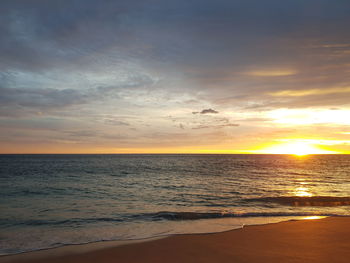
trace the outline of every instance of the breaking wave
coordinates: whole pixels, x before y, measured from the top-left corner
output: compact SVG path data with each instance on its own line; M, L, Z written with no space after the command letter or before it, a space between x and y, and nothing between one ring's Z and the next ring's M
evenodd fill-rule
M292 213L286 212L254 212L242 213L220 212L209 212L205 213L197 212L160 212L152 214L147 214L154 219L179 220L190 220L207 219L230 218L236 218L259 217L288 217L311 216L341 216L337 214L326 213L302 212L290 212Z

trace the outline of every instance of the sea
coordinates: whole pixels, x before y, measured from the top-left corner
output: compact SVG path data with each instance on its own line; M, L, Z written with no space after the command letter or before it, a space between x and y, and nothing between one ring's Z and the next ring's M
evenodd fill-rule
M130 240L179 234L220 232L251 225L324 216L350 216L350 155L310 155L304 156L282 155L251 155L155 154L102 154L100 155L0 155L0 254L5 255L69 245L111 240Z

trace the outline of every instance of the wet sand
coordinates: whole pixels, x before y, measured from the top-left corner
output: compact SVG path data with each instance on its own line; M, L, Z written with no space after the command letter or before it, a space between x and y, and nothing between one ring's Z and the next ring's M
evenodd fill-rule
M103 242L89 245L69 246L61 248L0 257L0 262L32 262L73 263L138 262L147 262L151 263L164 262L239 262L245 262L256 263L267 262L271 263L278 262L299 262L308 263L313 262L346 263L350 262L350 217L330 217L325 219L292 221L256 226L247 226L243 228L215 234L201 234L179 235L128 244L119 242Z

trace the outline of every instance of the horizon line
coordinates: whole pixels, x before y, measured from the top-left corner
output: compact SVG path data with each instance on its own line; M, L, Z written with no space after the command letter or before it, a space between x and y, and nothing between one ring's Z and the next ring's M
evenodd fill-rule
M178 153L180 152L172 153L140 153L137 152L133 153L0 153L0 155L196 155L248 155L296 155L298 154L286 153L214 153L195 153L197 152L191 153L186 152L184 153ZM350 155L350 153L309 153L311 154L306 154L302 156L311 155Z

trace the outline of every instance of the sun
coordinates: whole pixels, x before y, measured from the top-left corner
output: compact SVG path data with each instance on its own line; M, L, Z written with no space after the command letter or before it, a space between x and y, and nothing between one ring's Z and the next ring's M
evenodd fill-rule
M318 152L318 149L317 149L311 145L299 142L297 143L293 143L282 146L283 150L286 153L295 155L300 156L304 156L310 154L312 154Z
M261 150L259 150L259 152L269 154L289 154L299 156L303 156L311 154L330 154L335 152L320 149L313 145L307 142L302 141L298 141L296 142L291 142L274 145L268 147Z

